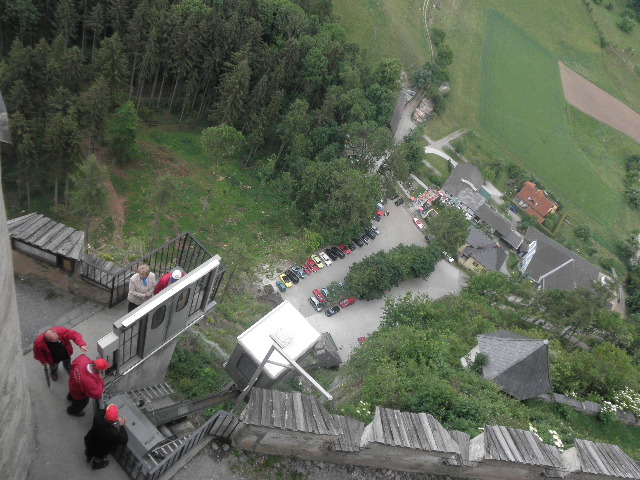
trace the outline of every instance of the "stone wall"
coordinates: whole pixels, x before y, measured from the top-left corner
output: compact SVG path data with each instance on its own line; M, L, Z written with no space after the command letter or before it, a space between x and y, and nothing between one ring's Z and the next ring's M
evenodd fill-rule
M578 412L594 416L598 415L602 410L602 406L598 403L589 401L581 402L573 398L560 394L554 393L552 394L546 394L538 396L537 398L547 403L558 403L566 405ZM616 411L616 417L622 424L640 427L640 418L635 415L630 411L623 410L621 411Z
M1 185L0 186L0 336L2 343L0 350L0 438L0 477L16 480L25 480L31 461L34 444L34 429L30 406L30 400L21 346L18 314L14 283L10 242Z
M56 287L74 294L94 301L103 304L109 304L110 298L110 291L88 282L84 281L81 277L82 262L76 262L75 269L72 274L68 274L56 266L51 265L22 253L14 250L12 252L14 272L23 275L34 275L47 281Z

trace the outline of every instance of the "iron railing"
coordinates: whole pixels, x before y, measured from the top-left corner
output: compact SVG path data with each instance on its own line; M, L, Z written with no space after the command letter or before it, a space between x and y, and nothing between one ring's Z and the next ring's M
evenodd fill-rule
M147 264L158 278L178 265L188 274L207 260L213 256L194 236L187 232L169 241L162 246L147 255L123 268L112 276L111 284L107 287L111 289L110 308L126 298L128 293L128 281L141 264Z
M160 461L154 465L150 462L140 457L125 446L119 446L113 451L112 455L132 480L157 480L170 468L207 435L211 433L214 437L227 441L238 424L238 416L224 411L219 411L199 428L189 435L179 447Z

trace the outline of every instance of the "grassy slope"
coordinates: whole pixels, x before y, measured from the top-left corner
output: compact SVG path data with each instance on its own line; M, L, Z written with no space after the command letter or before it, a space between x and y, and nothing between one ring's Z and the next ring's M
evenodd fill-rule
M339 22L347 32L349 40L358 43L365 52L369 61L374 63L383 58L399 58L407 68L412 69L423 64L429 53L429 47L424 32L421 14L422 0L333 0L333 7L334 12Z

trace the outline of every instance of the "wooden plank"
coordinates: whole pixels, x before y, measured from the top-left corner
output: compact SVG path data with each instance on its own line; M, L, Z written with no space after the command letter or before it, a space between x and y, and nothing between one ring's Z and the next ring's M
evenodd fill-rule
M284 417L283 419L284 411L284 395L281 391L271 390L273 402L273 408L272 413L273 423L274 427L278 428L282 428L284 425Z
M588 441L584 441L583 446L584 446L584 450L588 455L593 465L593 473L609 474L609 470L599 457L598 452L594 448L593 442Z
M373 441L380 443L384 443L384 433L382 423L382 417L381 408L376 405L375 410L374 418L372 423Z
M618 457L617 452L613 452L610 445L599 443L594 443L594 448L599 454L599 458L608 466L609 470L615 472L616 476L626 477L627 469L622 466Z
M33 221L23 229L20 235L23 240L29 243L33 243L42 235L46 232L46 228L43 232L42 228L49 224L52 226L54 225L51 224L52 220L46 217L41 217Z
M528 431L522 431L523 441L528 447L526 450L532 452L534 458L542 459L538 463L547 465L560 466L555 463L557 462L550 462L548 457L550 456L550 452L544 452L539 444L537 439L532 432Z
M298 392L292 392L292 400L294 407L294 430L299 431L305 431L306 425L304 417L302 401L302 395Z
M594 462L590 457L589 453L584 444L584 441L580 439L576 439L575 443L582 470L588 473L597 473L597 467Z
M439 434L442 439L442 451L450 453L460 453L459 445L454 440L447 429L444 428L436 419L432 417L432 421Z
M31 213L26 215L7 220L7 224L10 236L14 233L12 232L17 229L26 222L29 222L32 216L39 215L35 213Z
M68 237L74 232L74 229L70 227L65 227L55 236L50 240L49 244L45 247L43 249L53 252L57 251L58 247L67 241Z
M505 450L505 451L509 451L512 456L520 463L524 463L525 461L518 448L515 444L511 432L513 430L506 427L500 426L495 427L498 431L496 437ZM503 444L502 442L506 442Z
M295 430L295 414L294 410L293 397L291 393L286 393L285 398L285 405L284 412L285 416L284 421L284 428L288 430Z
M431 429L430 423L427 414L421 412L418 415L421 424L428 441L428 448L425 450L436 451L437 449L437 443L433 433Z
M422 450L430 450L430 444L419 416L419 414L417 414L411 417L414 424L414 427L418 441Z
M249 402L247 408L247 417L248 423L255 425L260 425L262 398L262 390L254 388L250 393Z
M385 437L385 443L392 445L398 446L402 446L400 438L400 433L394 416L392 410L383 408L382 411L382 415L383 429Z
M323 415L321 406L319 406L319 399L312 396L308 396L311 408L312 413L314 418L316 427L315 432L321 434L326 434L330 433L330 429L326 423Z
M509 429L515 442L519 452L524 459L525 463L536 465L552 466L548 462L548 458L537 445L533 446L530 444L529 440L525 434L525 431L518 429Z
M261 401L260 419L258 424L262 426L271 426L271 400L270 395L268 390L262 390L263 395Z
M410 439L409 432L407 431L410 426L404 421L404 417L410 415L410 413L401 412L397 410L393 410L393 415L400 434L399 440L401 441L402 446L409 448L415 448L415 443Z
M313 405L311 399L308 395L302 395L303 411L307 428L306 430L307 432L316 433L318 432L315 416L313 410Z

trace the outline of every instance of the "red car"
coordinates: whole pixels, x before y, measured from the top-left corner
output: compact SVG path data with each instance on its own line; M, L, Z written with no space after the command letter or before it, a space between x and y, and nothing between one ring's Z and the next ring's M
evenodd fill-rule
M314 295L321 303L325 303L326 301L326 299L320 290L316 289L312 291Z
M303 263L302 266L303 269L306 274L309 275L313 273L313 271L310 266L306 263Z
M319 271L319 267L316 265L314 261L309 258L305 261L308 266L314 273Z
M340 307L345 308L354 303L355 303L356 299L357 298L351 297L344 300L339 303Z
M339 246L340 250L344 252L346 254L350 254L351 252L351 250L343 244L342 244L340 245Z

